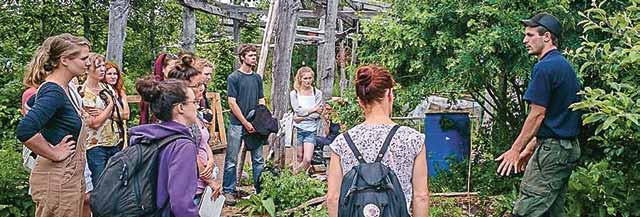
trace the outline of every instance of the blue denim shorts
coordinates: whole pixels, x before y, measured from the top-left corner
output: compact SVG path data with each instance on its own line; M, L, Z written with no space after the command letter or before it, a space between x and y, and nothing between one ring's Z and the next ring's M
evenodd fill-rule
M314 131L307 131L299 129L297 129L297 135L296 133L297 139L297 145L300 146L301 146L305 143L316 144L316 138L315 140L316 134L316 132Z

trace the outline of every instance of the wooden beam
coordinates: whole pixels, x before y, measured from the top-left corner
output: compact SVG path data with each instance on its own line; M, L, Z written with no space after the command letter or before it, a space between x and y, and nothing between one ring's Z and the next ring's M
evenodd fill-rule
M261 76L265 73L264 72L268 55L269 47L268 45L271 44L271 37L276 18L275 17L275 11L277 10L280 0L272 0L270 4L269 11L267 18L266 25L261 46L261 48L267 48L265 49L261 49L260 52L259 60L257 69L257 73Z
M183 12L182 16L183 20L182 37L182 41L181 46L184 51L195 53L195 49L196 27L196 18L194 9L189 7L183 7Z
M325 33L321 29L312 27L301 26L297 26L295 31L309 33L313 33L318 35L322 35Z
M241 13L238 13L226 10L216 6L200 0L178 0L178 2L187 7L205 12L211 14L242 21L248 21L248 19L246 15Z

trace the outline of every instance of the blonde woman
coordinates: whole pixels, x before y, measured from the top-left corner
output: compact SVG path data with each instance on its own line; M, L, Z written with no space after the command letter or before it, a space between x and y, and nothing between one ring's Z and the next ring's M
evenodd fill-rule
M293 168L295 172L305 171L310 167L313 154L314 147L316 143L316 134L323 107L322 92L313 86L314 71L310 68L305 66L298 69L295 77L294 86L294 90L290 92L290 99L291 105L295 114L294 119L294 125L296 129L297 143L297 157L299 164Z
M31 172L30 181L32 198L35 204L35 216L82 216L83 200L83 195L85 188L83 177L86 160L85 155L85 148L83 143L86 132L82 131L83 127L82 109L79 105L79 99L70 92L69 82L75 77L84 73L88 65L90 46L86 39L67 34L48 37L36 51L27 68L27 74L40 79L44 78L35 96L35 102L31 109L19 123L16 131L17 138L38 155L35 165Z
M82 88L83 102L83 106L86 111L92 114L93 118L88 121L89 131L87 142L87 161L92 174L93 185L96 185L99 177L110 157L114 155L121 150L121 142L123 138L120 138L119 129L112 124L112 113L115 107L112 96L109 92L108 85L100 81L104 79L106 73L105 60L104 56L98 54L92 53L89 59L90 65L87 72L86 80Z

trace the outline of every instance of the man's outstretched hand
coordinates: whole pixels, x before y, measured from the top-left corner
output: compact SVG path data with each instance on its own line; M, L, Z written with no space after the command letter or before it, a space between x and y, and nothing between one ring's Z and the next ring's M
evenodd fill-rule
M502 161L499 166L497 172L499 175L504 176L509 176L513 170L513 174L518 173L518 172L520 168L519 166L521 153L512 149L509 149L509 150L505 152L497 158L494 160L498 161Z

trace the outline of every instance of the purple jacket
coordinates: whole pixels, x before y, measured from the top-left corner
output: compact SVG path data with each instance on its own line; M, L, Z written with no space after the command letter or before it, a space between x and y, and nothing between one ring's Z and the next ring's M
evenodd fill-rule
M171 214L168 210L161 216L166 217L170 216L181 217L195 217L199 216L197 207L194 201L198 176L197 172L196 157L197 149L193 141L184 139L179 139L168 144L161 149L158 157L159 163L156 200L157 207L163 207L168 197ZM191 136L189 129L185 126L179 123L171 121L168 121L157 124L149 124L136 127L130 129L130 143L134 144L143 139L156 140L164 138L171 135L180 134Z

